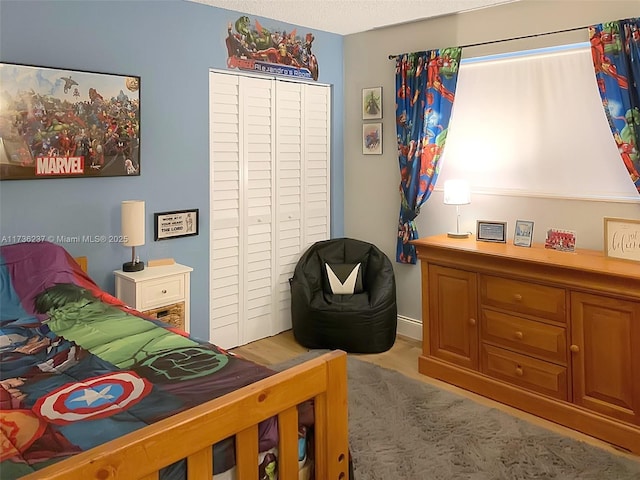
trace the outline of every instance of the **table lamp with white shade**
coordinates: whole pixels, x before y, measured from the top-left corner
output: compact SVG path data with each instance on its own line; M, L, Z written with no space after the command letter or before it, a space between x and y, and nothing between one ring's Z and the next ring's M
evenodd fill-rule
M121 205L121 232L124 239L123 246L132 247L132 254L131 261L123 263L122 270L126 272L134 272L144 270L144 262L140 261L135 252L135 247L144 245L145 241L145 202L140 200L131 200L127 201L123 201Z
M470 189L469 184L466 180L454 179L445 181L444 186L444 204L456 206L457 224L456 232L448 232L447 235L452 238L467 238L471 234L468 232L460 232L460 205L470 204Z

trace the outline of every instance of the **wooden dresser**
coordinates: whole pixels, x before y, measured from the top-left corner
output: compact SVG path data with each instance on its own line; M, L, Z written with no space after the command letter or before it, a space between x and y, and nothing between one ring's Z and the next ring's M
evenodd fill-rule
M607 258L601 252L586 250L569 253L546 249L539 243L529 248L500 243L479 242L474 239L454 239L440 235L414 241L421 264L423 337L423 351L419 359L419 371L425 374L596 437L640 455L640 264Z

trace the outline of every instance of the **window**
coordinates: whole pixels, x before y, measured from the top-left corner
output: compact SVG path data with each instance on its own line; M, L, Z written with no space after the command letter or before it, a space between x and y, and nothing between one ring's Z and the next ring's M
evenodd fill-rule
M531 196L630 201L637 201L638 196L620 157L608 125L598 92L588 42L562 47L463 60L460 69L455 102L438 184L440 188L446 179L461 178L469 180L473 191Z

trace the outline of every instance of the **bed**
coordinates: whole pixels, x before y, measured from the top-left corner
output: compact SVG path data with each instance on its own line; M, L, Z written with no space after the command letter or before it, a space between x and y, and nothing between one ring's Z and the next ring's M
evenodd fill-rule
M127 307L116 298L101 290L63 247L47 242L1 246L0 256L0 478L85 480L90 479L258 479L348 479L349 471L347 408L346 353L337 350L279 373L242 358Z

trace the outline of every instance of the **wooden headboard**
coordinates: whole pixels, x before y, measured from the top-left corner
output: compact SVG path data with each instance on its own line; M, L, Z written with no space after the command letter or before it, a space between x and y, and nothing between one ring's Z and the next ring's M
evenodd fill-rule
M87 273L88 264L88 260L86 256L81 256L77 257L74 257L75 261L79 264L82 270L86 273Z

